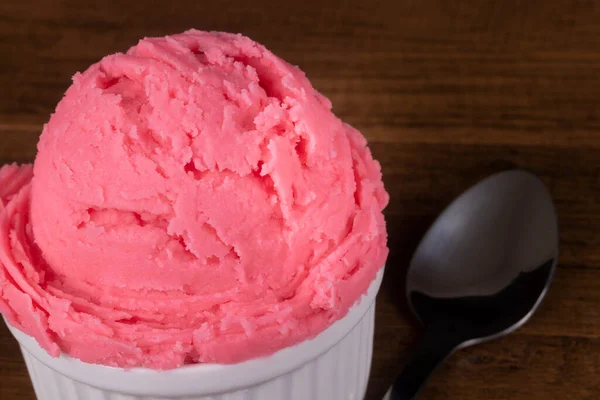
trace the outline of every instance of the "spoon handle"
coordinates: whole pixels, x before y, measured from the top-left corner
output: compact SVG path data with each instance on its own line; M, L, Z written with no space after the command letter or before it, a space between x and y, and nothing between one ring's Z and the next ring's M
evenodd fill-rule
M434 325L427 329L422 342L393 384L388 393L389 397L384 398L391 400L414 400L425 383L438 366L451 354L456 346L456 342L449 337L447 331Z

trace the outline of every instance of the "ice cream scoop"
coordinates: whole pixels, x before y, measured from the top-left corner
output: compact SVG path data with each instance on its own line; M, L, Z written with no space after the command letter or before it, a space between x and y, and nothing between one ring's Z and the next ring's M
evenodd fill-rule
M174 368L184 364L203 362L232 363L267 354L314 336L342 317L367 289L387 257L385 221L381 212L388 200L378 163L373 159L363 136L331 113L331 103L312 87L302 72L248 38L235 34L189 31L179 35L144 39L126 52L108 56L76 76L41 134L31 180L31 167L6 167L0 174L0 188L10 181L13 188L3 195L0 213L0 309L11 324L32 336L53 356L63 352L87 362L124 367Z

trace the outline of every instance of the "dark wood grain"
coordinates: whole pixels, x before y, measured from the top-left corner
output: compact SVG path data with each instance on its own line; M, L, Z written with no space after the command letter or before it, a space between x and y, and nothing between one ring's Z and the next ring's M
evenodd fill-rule
M44 0L35 2L1 2L0 20L0 163L32 161L40 129L67 87L73 74L109 53L125 50L141 37L175 33L190 28L243 32L304 70L317 89L332 99L335 113L361 130L368 138L375 156L382 162L387 187L392 198L387 214L391 253L383 287L378 300L373 369L367 400L379 399L409 353L420 332L400 297L402 277L411 254L429 223L447 202L484 175L514 166L530 169L541 176L556 199L561 231L561 255L559 272L544 305L529 323L513 335L479 347L458 352L436 374L423 395L423 399L523 399L597 399L600 395L600 28L600 2L582 0L500 0L496 1L396 0L328 2L320 0L296 2L254 1L85 2ZM20 353L5 327L0 327L0 400L26 400L34 397Z

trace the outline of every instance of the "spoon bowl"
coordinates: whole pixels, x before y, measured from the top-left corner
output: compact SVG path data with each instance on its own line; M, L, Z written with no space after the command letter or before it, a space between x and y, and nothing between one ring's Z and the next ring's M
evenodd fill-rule
M523 325L536 310L546 293L554 274L559 249L557 217L551 197L543 183L531 173L515 170L493 175L468 190L447 207L430 228L415 252L408 270L406 292L409 306L426 329L420 348L408 363L386 396L393 400L414 399L433 371L454 351L508 334Z

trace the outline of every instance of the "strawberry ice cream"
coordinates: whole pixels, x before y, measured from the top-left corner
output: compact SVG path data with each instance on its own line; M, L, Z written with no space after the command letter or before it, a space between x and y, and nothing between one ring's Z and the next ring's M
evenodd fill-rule
M87 362L113 366L170 369L189 363L233 363L268 354L315 336L344 315L366 290L387 257L385 222L381 211L389 201L381 180L380 164L373 160L362 135L333 115L330 101L314 90L301 71L273 55L262 46L241 35L189 31L179 35L142 40L125 54L110 55L76 76L42 133L34 166L6 166L0 169L0 310L9 323L33 337L54 357L62 352Z

